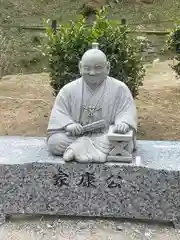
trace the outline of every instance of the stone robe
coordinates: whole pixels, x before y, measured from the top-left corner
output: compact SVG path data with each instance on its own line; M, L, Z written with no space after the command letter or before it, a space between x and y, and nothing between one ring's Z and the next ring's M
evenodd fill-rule
M99 153L99 151L107 155L113 147L111 143L108 141L107 134L110 125L115 125L122 122L127 123L136 134L137 128L137 118L135 102L129 89L124 83L111 77L107 77L107 79L96 89L94 91L80 78L67 84L61 89L56 98L50 117L47 131L48 133L47 142L50 152L57 155L61 155L70 147L77 152L82 150L95 158ZM81 123L79 124L84 125L104 119L106 127L100 131L96 131L85 134L85 136L76 137L68 136L65 131L65 127L69 124L74 123ZM96 107L94 114L90 114L88 107ZM76 149L77 144L78 148Z

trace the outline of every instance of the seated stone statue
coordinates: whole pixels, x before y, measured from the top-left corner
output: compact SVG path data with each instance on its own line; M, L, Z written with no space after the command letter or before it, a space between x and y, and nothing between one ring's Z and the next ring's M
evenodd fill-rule
M137 127L137 116L135 103L131 93L127 86L122 82L114 78L109 76L110 64L107 60L106 56L102 51L98 49L98 43L93 43L92 49L87 50L82 57L79 66L81 77L65 85L59 92L55 100L50 117L47 132L47 142L48 150L54 155L58 155L63 156L64 160L67 161L75 160L79 162L105 162L108 155L113 147L112 142L109 141L107 135L110 125L114 125L114 132L119 133L126 133L132 129L136 135Z

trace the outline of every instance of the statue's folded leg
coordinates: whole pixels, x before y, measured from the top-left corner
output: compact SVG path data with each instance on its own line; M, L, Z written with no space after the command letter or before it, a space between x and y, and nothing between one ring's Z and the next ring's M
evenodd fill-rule
M69 161L73 158L75 158L76 161L81 162L105 162L107 156L112 149L113 147L111 143L109 141L106 134L102 136L86 137L88 136L86 136L78 138L78 139L68 146L64 154L64 157L65 161ZM72 157L71 154L71 153L73 153Z
M80 137L70 145L67 148L65 152L63 157L65 161L70 161L74 159L79 162L91 162L93 157L92 154L94 153L92 145L91 140L89 137L83 136L81 137Z
M47 145L49 152L50 152L54 155L61 155L59 156L63 155L63 154L66 149L72 142L76 140L76 137L68 136L64 133L60 132L62 133L55 133L50 136L47 140Z
M111 141L109 141L107 134L104 134L100 136L97 136L93 138L92 139L94 143L94 146L103 153L107 155L108 155L111 150L113 149L113 145Z

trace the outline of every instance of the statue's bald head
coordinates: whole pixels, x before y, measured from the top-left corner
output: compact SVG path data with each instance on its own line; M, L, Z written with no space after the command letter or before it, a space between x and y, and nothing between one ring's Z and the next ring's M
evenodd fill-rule
M83 65L84 65L94 62L92 63L99 64L105 64L107 63L107 59L106 56L101 50L97 49L89 49L91 50L87 50L82 57L81 61Z
M98 48L98 43L93 43L92 45L92 49L86 51L82 57L81 61L79 65L80 72L83 77L84 81L88 84L94 83L94 85L96 81L97 85L99 85L102 81L106 79L106 78L109 73L110 66L107 60L107 58L105 54L100 50Z

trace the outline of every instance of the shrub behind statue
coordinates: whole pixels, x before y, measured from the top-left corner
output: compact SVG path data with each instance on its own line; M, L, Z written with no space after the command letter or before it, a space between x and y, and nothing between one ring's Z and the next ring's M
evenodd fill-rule
M55 36L51 28L47 27L47 32L48 40L45 45L45 52L49 60L49 69L51 81L51 85L54 90L54 95L56 96L61 88L66 84L80 77L78 69L78 63L85 51L91 47L90 44L97 41L100 45L102 50L106 55L111 64L111 75L126 84L130 90L134 98L138 95L139 88L142 84L145 72L141 60L141 55L142 41L129 36L127 32L128 28L126 26L108 19L108 14L105 8L97 12L96 19L92 25L87 25L85 18L81 17L75 22L74 21L60 26Z

